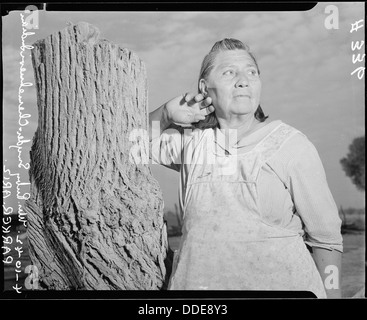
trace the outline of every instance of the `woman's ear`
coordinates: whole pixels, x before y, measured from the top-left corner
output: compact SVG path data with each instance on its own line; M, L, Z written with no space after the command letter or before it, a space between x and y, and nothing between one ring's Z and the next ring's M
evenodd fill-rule
M206 97L208 93L207 91L207 87L206 82L204 79L200 79L199 84L200 93L203 94L204 97Z

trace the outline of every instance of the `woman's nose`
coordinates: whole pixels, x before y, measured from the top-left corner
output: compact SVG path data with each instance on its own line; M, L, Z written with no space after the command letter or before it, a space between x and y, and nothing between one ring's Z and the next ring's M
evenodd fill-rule
M240 74L238 77L236 84L236 87L247 87L249 83L248 79L246 75L247 74Z

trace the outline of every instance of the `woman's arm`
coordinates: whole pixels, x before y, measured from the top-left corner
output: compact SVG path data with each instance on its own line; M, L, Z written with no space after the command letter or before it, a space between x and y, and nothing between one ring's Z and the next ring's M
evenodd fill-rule
M316 247L312 247L313 252L312 255L322 279L326 292L328 298L341 298L341 257L341 253L335 250L329 250L324 248Z
M161 133L162 132L167 129L172 122L169 117L166 106L166 104L163 104L162 106L153 111L149 113L149 128L152 128L149 131L149 140L150 142L155 138L159 137ZM153 127L153 122L159 122L160 126L159 125L160 130L152 130L153 128L155 129L155 127Z
M296 210L304 224L305 238L305 243L312 247L314 260L323 282L328 297L332 298L341 296L340 284L341 268L341 257L343 249L343 241L341 233L341 220L339 216L338 209L327 183L326 175L321 160L315 147L309 140L298 135L292 150L287 153L293 152L292 159L288 166L290 183L290 191L292 195Z

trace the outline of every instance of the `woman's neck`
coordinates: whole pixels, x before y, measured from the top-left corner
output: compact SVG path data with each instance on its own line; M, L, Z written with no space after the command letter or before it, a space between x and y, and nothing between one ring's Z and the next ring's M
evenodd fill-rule
M238 143L240 140L254 132L268 123L268 121L261 122L255 118L254 114L250 114L243 117L233 119L230 121L227 119L222 119L218 118L219 128L226 136L229 134L228 139L233 142L229 144Z
M255 117L253 113L245 115L237 116L227 119L229 118L218 118L219 127L221 130L226 129L238 130L237 131L237 133L240 137L240 135L245 134L250 131L253 127L258 122Z

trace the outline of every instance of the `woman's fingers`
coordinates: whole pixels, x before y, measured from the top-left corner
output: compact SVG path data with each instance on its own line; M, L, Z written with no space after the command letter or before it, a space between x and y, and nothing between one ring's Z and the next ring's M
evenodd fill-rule
M212 104L212 100L209 96L205 98L203 94L199 93L200 94L195 94L188 92L184 94L183 95L184 99L187 105L191 108L196 109L196 110L197 111L191 110L194 111L193 118L194 116L193 122L197 122L205 119L206 116L211 113L214 112L215 109Z
M195 117L195 118L194 122L198 122L202 120L205 120L205 115L200 114L196 114Z
M194 98L194 99L196 102L200 102L204 99L204 95L200 93L198 94L196 94Z
M201 109L199 113L200 115L205 116L206 116L211 113L215 111L215 110L214 106L210 105L206 107Z
M184 94L184 97L186 102L197 103L203 101L205 99L204 95L200 93L196 94L189 92L188 92Z
M197 95L196 95L192 101L188 103L188 106L193 107L199 108L199 110L207 107L212 104L212 99L209 97L205 98L203 95L199 94Z
M208 97L206 98L200 102L200 109L206 108L207 107L211 105L212 104L212 100L211 97Z
M187 103L194 99L195 98L195 94L191 93L187 92L189 93L185 93L184 96L184 98Z

